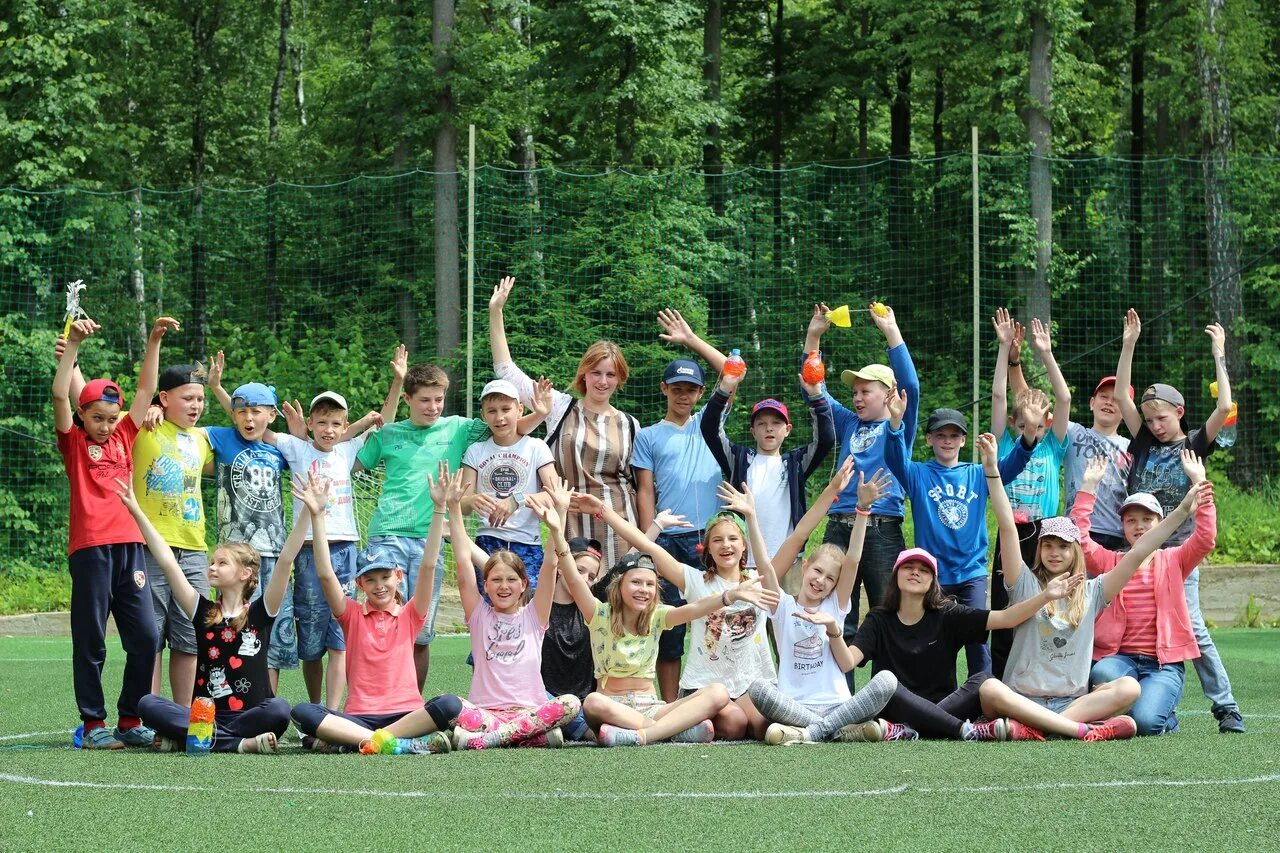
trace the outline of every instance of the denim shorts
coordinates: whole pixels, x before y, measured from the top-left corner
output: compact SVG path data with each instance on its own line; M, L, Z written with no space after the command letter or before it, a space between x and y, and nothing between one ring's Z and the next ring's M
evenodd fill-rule
M1027 696L1028 699L1035 703L1056 713L1061 714L1064 710L1081 697L1049 697Z
M296 627L294 619L293 604L292 581L290 581L281 602L272 628L267 660L269 668L279 670L299 668ZM260 583L251 600L256 600L262 596L269 582L277 561L277 557L261 556Z
M629 691L622 694L602 694L611 700L638 712L647 720L655 720L659 710L667 704L653 693Z
M297 624L298 657L304 661L321 660L326 650L345 651L345 640L342 630L325 597L316 571L313 545L305 544L295 560L293 606ZM354 582L357 554L356 544L352 542L330 542L329 547L332 568L348 597L354 597Z
M398 535L369 536L367 552L376 547L389 552L400 566L405 567L405 584L401 591L407 601L414 593L425 546L425 539ZM415 645L429 645L436 637L435 626L443 582L445 562L443 546L436 562L428 617L421 630L415 639Z

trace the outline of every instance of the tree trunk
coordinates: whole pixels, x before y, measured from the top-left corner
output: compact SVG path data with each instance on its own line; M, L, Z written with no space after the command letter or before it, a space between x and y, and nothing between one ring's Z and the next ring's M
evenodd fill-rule
M704 99L715 108L719 107L721 100L721 42L722 8L721 0L707 0L704 22L703 67ZM713 210L717 217L723 217L725 213L725 201L723 192L721 130L718 120L713 118L707 125L703 153L703 164L705 188Z
M865 163L869 157L868 142L869 127L868 108L868 99L863 88L859 93L857 118L858 128L858 152L859 162ZM871 27L870 10L864 6L860 12L860 34L863 46L870 37ZM862 84L865 88L865 80Z
M890 248L905 253L910 247L911 196L909 184L909 160L911 156L911 97L912 63L905 46L906 38L901 31L894 33L891 40L896 57L895 90L890 110L889 212L888 236Z
M460 343L461 313L460 309L457 135L454 123L454 103L449 79L452 69L451 48L455 14L454 0L433 0L432 41L435 75L440 86L436 105L437 129L433 153L434 185L434 227L436 354L441 358L452 356Z
M291 0L281 0L276 72L269 97L268 114L268 142L271 166L266 194L266 222L265 295L267 322L270 329L274 332L278 327L280 299L278 277L278 233L276 219L278 168L279 158L278 151L280 103L288 68L289 36L292 15Z
M772 125L770 141L773 168L771 185L773 230L773 267L777 273L782 269L784 243L782 194L783 132L784 87L783 82L784 66L784 0L775 0L774 18L772 32L772 87Z
M1037 7L1030 13L1031 33L1029 87L1029 101L1025 119L1032 151L1029 179L1029 188L1032 213L1036 228L1035 265L1028 297L1027 318L1038 318L1047 323L1051 318L1051 301L1048 277L1052 246L1052 178L1050 158L1052 154L1052 66L1050 25L1043 8Z
M939 68L935 73L932 124L932 139L934 160L933 171L933 213L935 222L941 222L944 194L942 190L943 168L943 152L945 145L942 119L945 108L945 77L943 69Z
M418 242L412 204L417 178L416 174L411 178L402 178L405 182L403 190L395 199L397 240L396 268L400 286L395 295L400 338L411 354L420 352L421 344L416 298L416 261ZM410 106L402 94L401 99L396 105L393 120L400 137L393 152L393 164L395 173L402 176L408 168L411 154L411 142L408 136L408 112ZM414 23L415 5L409 0L399 0L396 41L403 52L416 42ZM373 24L372 13L366 21L366 48L371 44Z
M307 127L305 103L304 74L303 76L305 44L296 38L289 41L288 48L294 82L294 101L299 127ZM305 0L298 0L298 16L300 25L305 22Z
M1239 236L1230 201L1228 182L1233 143L1232 110L1228 87L1221 63L1226 54L1225 38L1220 27L1225 0L1203 0L1205 33L1197 42L1197 61L1202 92L1203 170L1205 189L1205 207L1208 242L1208 260L1214 318L1227 329L1227 364L1234 394L1240 409L1249 414L1258 413L1258 399L1249 384L1249 365L1240 347L1241 335L1234 327L1243 316ZM1243 430L1233 454L1235 480L1242 483L1256 482L1263 475L1258 430Z
M208 334L207 299L204 263L205 253L202 230L203 206L203 178L206 164L207 138L206 86L214 39L220 24L221 4L210 4L213 9L206 11L206 3L196 3L191 6L188 22L191 35L191 88L194 101L192 119L190 166L192 185L192 237L190 253L191 307L193 317L190 356L195 359L202 359L206 356Z
M1129 267L1128 279L1130 291L1135 294L1142 291L1145 226L1144 220L1145 122L1145 66L1147 27L1147 0L1134 0L1134 29L1131 56L1131 104L1130 117L1131 127L1130 206Z

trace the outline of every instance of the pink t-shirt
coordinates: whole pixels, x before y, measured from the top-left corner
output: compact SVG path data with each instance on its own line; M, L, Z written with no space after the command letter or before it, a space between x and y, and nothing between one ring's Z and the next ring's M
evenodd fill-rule
M547 700L541 672L543 638L548 626L539 622L535 607L527 605L514 615L499 614L488 603L480 600L468 621L475 667L468 701L480 708L535 708Z
M353 714L381 714L404 713L425 707L418 686L413 656L414 640L426 620L426 616L418 613L412 601L393 611L378 611L348 598L346 608L338 619L345 636L348 695L344 711Z

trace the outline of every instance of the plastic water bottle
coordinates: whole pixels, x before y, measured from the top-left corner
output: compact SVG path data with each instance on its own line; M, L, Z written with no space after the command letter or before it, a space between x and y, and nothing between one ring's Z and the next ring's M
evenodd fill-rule
M746 372L747 366L740 353L740 349L734 348L725 363L723 371L726 376L737 377L743 376Z
M214 731L215 709L213 701L207 697L198 697L192 702L187 733L186 754L196 756L208 755L212 748Z
M79 749L83 748L84 726L82 722L73 732L73 746L75 749Z
M802 378L805 383L811 385L817 385L821 383L825 380L825 366L817 349L809 352L807 357L802 366Z
M1232 447L1236 443L1238 436L1237 428L1238 404L1233 400L1229 414L1214 440L1219 447L1226 448ZM1218 391L1218 382L1212 382L1209 387L1211 395L1216 398Z

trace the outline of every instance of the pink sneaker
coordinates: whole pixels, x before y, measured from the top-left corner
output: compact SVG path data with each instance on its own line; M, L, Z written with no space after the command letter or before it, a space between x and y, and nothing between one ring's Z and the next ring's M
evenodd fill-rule
M1011 741L1037 741L1042 742L1046 740L1044 734L1039 730L1014 719L1010 718L1007 721L1007 739Z
M963 739L967 741L1004 741L1009 739L1007 721L1003 718L998 718L994 720L969 723L969 731L965 734Z
M1093 725L1083 738L1084 741L1092 742L1118 739L1122 740L1134 738L1137 732L1136 722L1129 715L1121 715Z

